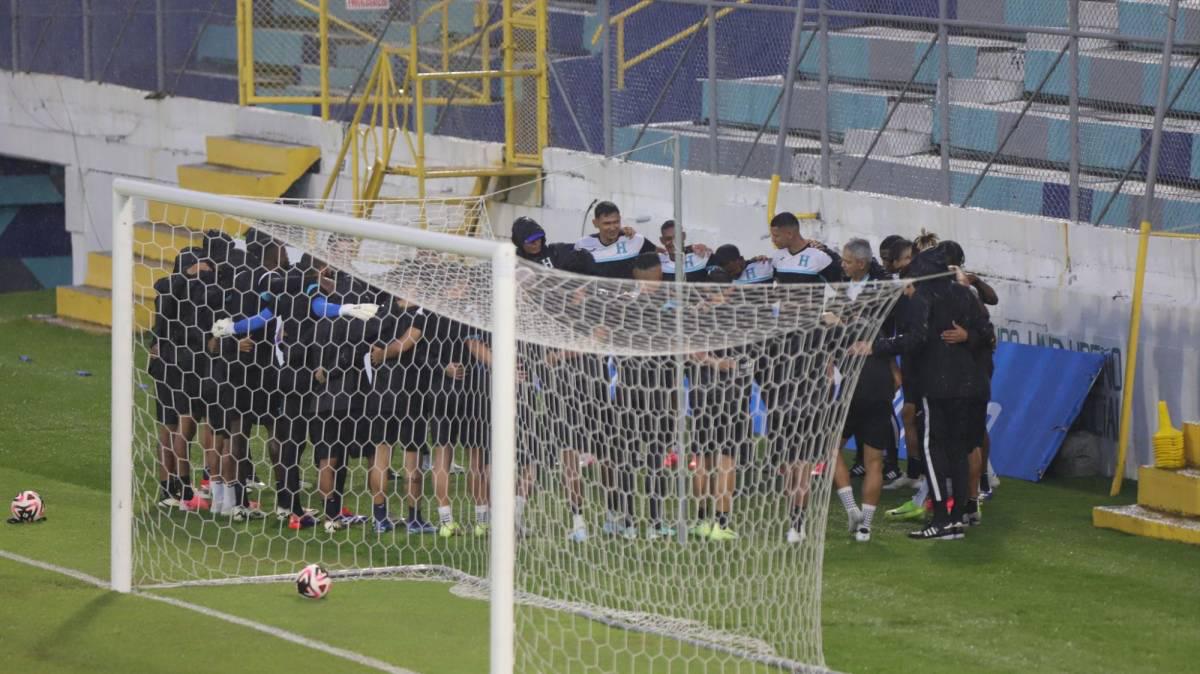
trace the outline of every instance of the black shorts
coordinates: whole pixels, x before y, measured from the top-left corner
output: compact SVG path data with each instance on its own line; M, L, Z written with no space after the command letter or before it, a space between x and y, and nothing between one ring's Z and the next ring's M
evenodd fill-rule
M741 456L749 446L752 431L749 405L751 384L750 376L708 373L693 374L692 381L696 382L689 392L689 402L692 419L692 443L701 453L718 453L731 456Z
M187 416L198 421L205 419L206 407L200 397L200 378L192 374L179 372L177 368L174 373L155 383L155 399L156 420L161 424L169 426L178 425L180 416Z
M371 421L370 437L372 442L392 445L397 449L414 452L419 451L427 452L429 439L429 418L432 411L432 405L428 396L418 393L399 393L385 400L383 405L369 414Z
M375 446L370 439L370 422L361 414L326 416L314 417L309 424L309 437L313 444L313 453L314 465L319 466L324 459L335 459L339 465L349 459L373 457Z
M975 429L976 421L971 418L973 410L978 408L978 403L972 399L926 399L924 403L926 410L927 438L928 445L925 449L927 455L942 454L953 460L964 459L977 446L975 440L978 433Z
M764 390L764 403L767 408L766 427L773 465L786 465L799 462L812 463L824 461L827 455L827 447L822 447L821 439L826 435L823 418L827 418L831 412L833 403L824 387L800 386L790 383Z
M880 451L889 451L897 448L900 430L890 401L878 400L876 401L852 401L848 410L842 433L843 442L853 436L859 449L868 446Z
M477 392L456 392L433 394L433 415L429 424L434 446L444 446L482 449L486 452L490 450L490 402L488 394Z
M675 446L676 408L675 390L659 388L647 389L623 387L617 390L618 427L622 436L622 443L608 443L607 456L636 465L644 461L647 466L660 467L668 449ZM613 445L621 445L620 449L626 453L624 457L613 455Z
M987 431L987 413L988 401L981 399L970 399L967 404L967 414L969 426L968 438L972 443L971 448L982 447L986 439Z
M577 359L549 371L549 381L545 389L545 403L550 419L554 441L562 449L569 449L601 455L613 442L613 438L607 436L605 429L611 429L615 424L616 416L607 375L596 369L595 359L585 361Z

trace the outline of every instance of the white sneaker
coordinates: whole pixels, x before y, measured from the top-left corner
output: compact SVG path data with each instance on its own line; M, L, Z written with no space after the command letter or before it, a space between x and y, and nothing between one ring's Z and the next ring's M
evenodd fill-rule
M586 526L582 527L576 527L572 528L568 535L568 540L578 543L586 542L588 540L589 536Z
M466 469L462 466L454 462L452 462L449 472L452 474L462 474L466 472Z
M289 520L292 514L290 510L281 508L277 508L274 514L277 519L285 521Z
M256 508L248 508L240 506L235 506L229 513L232 520L236 522L240 522L252 520L258 520L266 517L266 513Z
M636 526L627 526L623 531L621 535L624 539L629 540L636 540L638 537L638 530Z
M798 544L803 542L807 538L804 529L798 530L791 528L787 531L786 538L787 543L792 544Z
M848 511L848 532L854 534L858 529L863 520L863 515L861 509L855 507L855 509Z
M907 476L901 475L901 476L883 486L882 489L887 491L896 490L908 487L914 487L918 484L918 480L909 478Z
M855 540L858 542L869 542L871 537L871 531L869 528L860 526L855 533Z
M344 525L339 518L334 518L323 522L323 527L326 533L334 533L343 529Z

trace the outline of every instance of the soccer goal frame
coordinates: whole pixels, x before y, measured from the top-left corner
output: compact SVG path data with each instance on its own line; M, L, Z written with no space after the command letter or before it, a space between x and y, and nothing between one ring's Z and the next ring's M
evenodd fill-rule
M516 464L515 449L516 389L517 383L515 251L511 243L465 237L376 222L325 212L200 192L117 177L112 185L112 256L111 521L110 585L115 592L133 592L134 463L133 452L135 306L134 267L134 199L144 199L250 219L280 222L336 233L490 261L492 272L492 354L491 437L493 456L490 493L493 528L489 538L490 670L493 674L512 672L514 661L514 597Z

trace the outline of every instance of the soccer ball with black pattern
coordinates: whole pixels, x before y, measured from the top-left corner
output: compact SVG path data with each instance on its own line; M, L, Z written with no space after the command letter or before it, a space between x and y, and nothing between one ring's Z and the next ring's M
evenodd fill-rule
M44 502L37 492L30 490L26 490L17 494L12 500L10 507L11 517L6 521L11 524L31 523L45 520Z
M305 598L314 599L323 598L330 590L332 581L328 573L319 564L310 564L302 569L295 580L298 593Z

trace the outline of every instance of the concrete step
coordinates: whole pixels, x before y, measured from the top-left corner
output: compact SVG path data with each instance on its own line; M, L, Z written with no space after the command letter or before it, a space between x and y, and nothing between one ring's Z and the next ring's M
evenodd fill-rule
M1161 71L1161 54L1123 49L1101 49L1080 54L1079 94L1082 99L1142 107L1146 111L1154 107L1157 97L1157 84ZM1025 89L1032 93L1053 64L1059 50L1028 49L1025 58ZM1173 109L1177 113L1200 113L1200 78L1193 77L1183 91ZM1046 96L1068 97L1070 92L1068 71L1065 56L1063 62L1054 70L1042 92ZM1171 59L1170 80L1176 86L1183 81L1195 57L1180 54Z
M656 144L678 133L681 139L681 158L685 169L709 171L712 144L707 125L687 123L650 124L638 145L640 149L629 156L633 160L665 166L672 166L673 152L669 143ZM744 175L761 178L769 178L773 172L775 137L766 133L755 147L755 131L724 127L719 129L717 144L719 151L718 173L737 174L750 154ZM819 153L820 142L794 136L787 139L786 145L789 156ZM617 153L630 150L641 126L631 126L614 129L614 148ZM792 163L789 158L784 165L785 172L790 169Z
M1093 509L1093 523L1095 527L1111 529L1135 535L1200 545L1200 519L1188 518L1170 515L1151 510L1139 505L1111 506L1097 507Z
M718 81L718 119L724 124L758 128L771 110L783 85L783 79L777 76ZM890 104L899 98L900 90L837 84L831 86L829 94L830 131L839 135L849 129L878 128L886 118ZM932 92L909 92L903 99L889 125L889 130L928 132L932 130ZM795 131L819 132L822 91L816 84L802 83L794 85L789 128ZM768 130L778 129L780 110L777 106L768 123ZM707 111L710 91L707 86L702 89L701 109Z
M134 256L133 278L134 296L153 299L156 295L153 285L158 279L168 276L171 271L171 264L165 261ZM85 284L94 289L112 290L113 257L110 251L88 253Z
M930 134L907 131L887 130L881 134L872 154L881 156L900 157L927 153L932 150ZM845 132L842 145L846 154L859 155L865 154L877 133L877 129L850 129Z
M1152 127L1153 117L1149 115L1123 114L1083 106L1080 110L1080 163L1085 169L1122 172L1139 153L1143 139ZM1064 105L1034 103L1003 150L1003 156L1030 160L1043 161L1065 166L1070 162L1069 126L1069 108ZM950 142L955 149L986 153L994 151L1017 118L1025 104L1020 101L992 105L954 101L950 111ZM1169 118L1164 123L1163 160L1160 164L1160 177L1169 180L1200 180L1200 121ZM939 138L940 127L934 115L932 137ZM1140 162L1134 169L1140 173L1145 167Z
M207 136L206 141L206 156L209 164L280 175L291 177L288 186L302 175L309 171L320 158L321 152L319 147L286 143L241 136Z
M112 291L86 286L59 286L56 290L56 312L59 316L92 324L112 327ZM134 302L134 320L137 330L147 330L153 325L153 300L142 300Z
M1167 10L1169 4L1168 0L1118 0L1117 5L1117 15L1119 23L1119 32L1126 35L1162 39L1168 31ZM1179 5L1176 26L1176 41L1183 43L1200 43L1200 3L1185 0Z
M994 104L1018 100L1023 97L1023 84L1018 81L999 79L969 78L951 78L949 82L949 100L953 103L977 103Z
M863 27L834 32L829 35L830 75L836 78L863 81L894 83L897 87L910 78L935 33L882 27ZM998 60L1017 58L1021 47L1013 42L968 36L950 36L948 69L951 77L966 78L981 76L995 72ZM918 85L935 86L938 79L941 50L935 47L918 72L915 81ZM800 66L800 72L814 76L819 73L820 49L808 51Z
M1138 484L1138 504L1146 508L1162 512L1200 518L1200 470L1194 469L1168 470L1142 465L1139 469Z
M134 225L134 253L143 258L159 261L167 265L171 265L180 251L189 247L202 245L202 238L199 233L186 228L146 221L141 221Z
M264 198L278 198L295 182L286 174L264 171L241 169L209 163L194 164L180 165L177 170L180 187L209 193Z
M235 238L241 238L249 225L242 219L224 214L154 201L148 201L146 208L146 216L152 223L171 225L188 229L199 233L211 230L218 230L226 233Z

